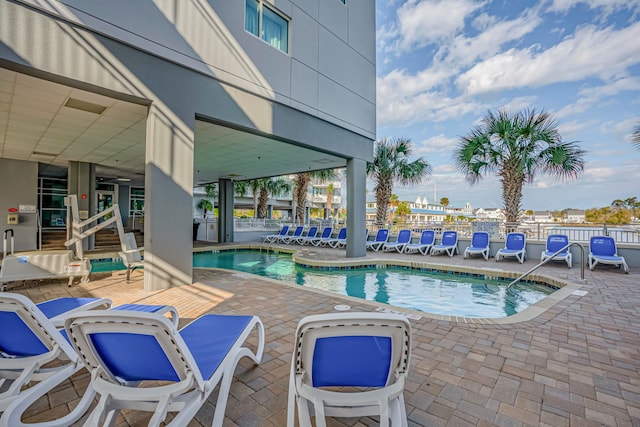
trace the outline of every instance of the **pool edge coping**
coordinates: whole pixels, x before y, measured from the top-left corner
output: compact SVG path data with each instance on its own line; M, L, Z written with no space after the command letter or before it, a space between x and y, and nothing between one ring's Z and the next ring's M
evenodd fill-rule
M400 307L318 289L306 287L284 281L234 270L220 268L194 267L194 269L206 269L226 271L235 274L252 276L276 284L314 292L327 296L339 297L352 301L381 308L394 308L390 310L431 319L458 323L488 325L504 325L527 322L533 320L571 295L578 295L577 291L582 287L580 284L541 274L531 274L531 280L543 281L549 285L559 287L554 292L519 312L513 315L500 318L475 318L436 314ZM492 278L513 279L519 277L522 273L488 268L475 268L452 265L410 261L382 259L376 258L339 260L335 261L306 259L303 255L305 248L266 247L260 244L250 243L228 245L220 244L213 246L194 248L193 252L214 252L251 249L290 253L294 262L302 265L314 267L350 267L369 266L375 264L377 268L394 267L403 267L431 269L443 272L458 272L482 275Z

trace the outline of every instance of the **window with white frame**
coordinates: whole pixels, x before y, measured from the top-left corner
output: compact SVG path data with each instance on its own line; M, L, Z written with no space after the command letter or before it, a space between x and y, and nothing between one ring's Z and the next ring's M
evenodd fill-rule
M245 15L245 30L260 38L274 47L288 54L289 36L288 38L289 26L289 22L282 16L273 9L266 5L263 0L246 0Z

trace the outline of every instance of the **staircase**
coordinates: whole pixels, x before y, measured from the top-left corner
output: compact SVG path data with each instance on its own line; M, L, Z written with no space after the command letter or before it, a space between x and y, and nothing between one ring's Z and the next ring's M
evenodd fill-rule
M65 249L66 234L66 230L42 230L42 250ZM95 235L95 249L120 249L121 246L119 237L116 230L105 229L98 231ZM144 243L144 235L139 231L135 231L134 233L136 240L137 247L142 247Z

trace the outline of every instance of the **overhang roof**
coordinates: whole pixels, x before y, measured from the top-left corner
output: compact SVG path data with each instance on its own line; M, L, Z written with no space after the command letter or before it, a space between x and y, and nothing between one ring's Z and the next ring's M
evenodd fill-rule
M105 181L128 180L134 185L144 185L146 120L147 106L118 99L0 68L0 157L21 160L41 162L41 173L55 175L65 174L69 161L78 161L96 164L96 175ZM346 160L331 154L316 151L261 135L254 134L197 119L195 129L194 186L216 181L220 178L228 178L236 181L346 166Z

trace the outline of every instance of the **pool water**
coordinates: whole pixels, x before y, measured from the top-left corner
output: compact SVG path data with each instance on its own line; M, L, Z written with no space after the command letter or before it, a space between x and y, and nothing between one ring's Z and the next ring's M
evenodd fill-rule
M506 293L507 280L482 280L474 277L435 273L397 268L370 268L342 270L323 270L308 268L295 264L289 254L254 251L228 251L216 253L194 253L193 260L193 267L211 267L229 269L258 275L336 293L434 314L482 318L496 318L509 316L519 312L553 292L550 287L525 283L514 286Z
M226 251L217 253L193 253L193 267L208 267L229 269L350 296L434 314L478 318L497 318L510 316L523 310L553 292L550 287L524 283L515 285L506 293L507 280L486 280L473 277L398 268L356 268L348 270L322 270L304 267L294 263L290 254L254 251ZM92 261L92 272L107 272L127 269L120 259Z

